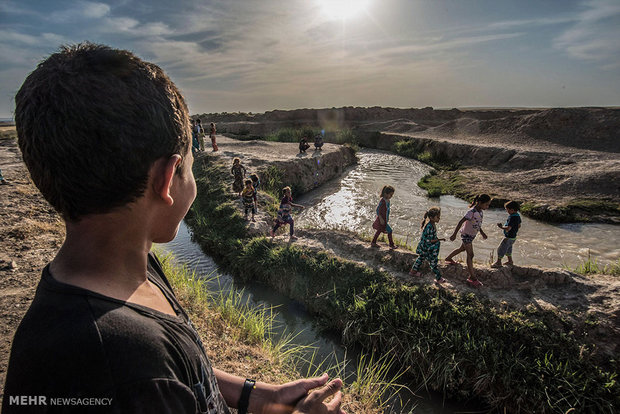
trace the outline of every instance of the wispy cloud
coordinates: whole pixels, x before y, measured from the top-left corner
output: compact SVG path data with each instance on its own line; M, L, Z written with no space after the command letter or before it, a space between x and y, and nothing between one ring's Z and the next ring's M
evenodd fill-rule
M601 67L609 69L617 68L620 64L620 3L616 0L591 0L583 3L584 10L580 12L574 25L554 39L554 47L563 50L569 55L577 59L601 62Z
M52 12L49 17L50 20L59 23L66 23L101 18L109 14L111 9L110 6L104 3L80 1L74 4L69 8L64 10Z

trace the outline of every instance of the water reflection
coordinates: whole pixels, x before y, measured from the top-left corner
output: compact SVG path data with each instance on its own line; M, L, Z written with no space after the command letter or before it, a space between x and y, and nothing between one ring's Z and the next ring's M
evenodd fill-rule
M396 237L415 247L420 235L420 225L424 212L435 204L442 208L442 217L438 227L439 236L448 238L468 208L466 202L450 195L429 200L425 191L417 186L419 179L430 171L429 167L417 161L382 151L364 149L358 152L359 163L347 171L340 180L334 180L313 191L302 196L296 201L308 206L296 218L300 225L306 227L343 229L369 234L372 230L371 225L375 218L375 210L382 186L388 184L395 187L396 192L392 200L390 221ZM607 224L549 224L523 217L523 221L517 241L513 248L513 256L516 263L522 265L535 265L544 267L575 266L587 258L589 253L603 265L620 259L620 227ZM489 238L483 241L479 236L474 243L477 262L487 262L503 238L503 232L495 226L497 222L505 223L508 214L502 209L490 209L485 211L483 228ZM460 237L454 242L448 241L442 244L441 257L445 257L451 250L459 247Z

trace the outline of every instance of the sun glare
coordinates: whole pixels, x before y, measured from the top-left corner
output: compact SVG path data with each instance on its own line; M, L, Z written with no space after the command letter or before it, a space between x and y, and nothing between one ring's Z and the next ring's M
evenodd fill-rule
M345 20L353 17L366 10L370 0L317 0L317 1L323 12L326 16L332 19L340 19Z

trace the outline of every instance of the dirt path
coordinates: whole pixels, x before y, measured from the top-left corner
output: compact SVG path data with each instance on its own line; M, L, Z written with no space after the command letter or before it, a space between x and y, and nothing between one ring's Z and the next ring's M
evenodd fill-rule
M545 269L534 267L504 267L500 269L492 269L487 265L475 264L477 275L484 284L483 288L472 288L466 283L467 273L464 257L456 257L462 261L455 265L440 264L440 269L447 282L441 288L461 292L470 292L490 300L499 305L509 304L521 308L529 306L553 311L565 318L572 319L580 324L585 320L591 321L589 335L598 345L601 352L611 359L620 354L620 278L606 275L586 276L578 275L559 268L553 269ZM405 285L426 284L433 285L433 275L426 263L421 269L424 275L418 279L407 274L417 255L413 252L401 248L391 251L383 243L379 249L369 247L370 243L359 239L355 234L338 231L298 229L295 234L299 237L293 244L317 251L326 251L345 259L390 273L397 280ZM288 235L278 235L275 240L284 244L289 244Z

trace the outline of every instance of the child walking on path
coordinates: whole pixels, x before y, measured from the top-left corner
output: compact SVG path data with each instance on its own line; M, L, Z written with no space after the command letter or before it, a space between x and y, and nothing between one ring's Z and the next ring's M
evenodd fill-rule
M213 151L214 152L218 151L218 147L216 141L216 127L214 123L212 121L210 124L210 137L212 145Z
M419 255L412 267L409 274L413 276L421 276L419 269L425 259L428 261L432 271L435 275L435 283L439 285L446 281L441 275L438 265L438 258L440 246L440 242L445 240L444 238L438 239L437 234L436 223L440 221L441 211L439 207L432 207L425 213L421 227L423 230L420 241L415 252Z
M253 200L254 198L254 204L255 212L259 211L258 210L257 201L257 195L260 185L260 180L256 173L252 173L250 176L254 190L254 195Z
M254 223L255 219L255 215L256 211L255 205L256 191L252 184L252 180L248 178L245 182L245 187L241 194L243 200L245 220L249 219L248 218L248 212L251 211L252 213L252 217L251 219Z
M234 158L233 162L233 166L231 168L231 174L234 176L233 189L234 192L238 193L238 196L240 196L244 186L243 180L247 171L245 167L241 163L239 158Z
M204 142L204 130L201 123L201 119L199 117L196 121L195 129L198 141L199 141L199 150L203 153L205 149Z
M290 235L289 240L295 240L298 238L294 236L294 221L291 215L291 211L292 207L305 208L301 205L292 202L293 200L291 194L291 188L287 186L283 188L283 197L281 201L277 215L276 222L271 232L271 236L272 240L275 236L275 233L279 227L287 223L291 224L290 225Z
M390 201L395 191L394 187L387 185L389 186L384 186L381 192L381 199L376 209L376 214L377 216L372 226L376 231L370 246L375 248L379 247L376 241L381 233L387 233L388 236L389 246L392 251L398 247L394 244L392 236L392 228L388 225L390 210Z
M198 138L198 133L196 129L196 125L197 125L195 120L191 120L192 134L192 153L196 153L200 151L200 146Z
M458 230L461 229L461 233L462 245L447 256L444 260L450 264L456 264L452 257L464 251L467 253L467 265L469 276L467 282L475 287L480 287L483 285L476 277L473 266L473 259L474 255L473 248L473 241L479 231L483 238L487 240L487 236L482 229L483 215L483 210L488 209L492 198L486 194L482 194L475 197L469 209L465 215L458 223L450 239L451 241L455 241Z
M502 260L504 256L507 256L507 260L506 265L513 265L512 254L512 247L516 239L518 231L521 225L521 218L518 212L520 208L519 204L514 201L510 201L504 204L505 209L509 215L505 224L497 223L497 226L504 231L504 238L497 249L497 261L490 266L496 268L502 267Z

